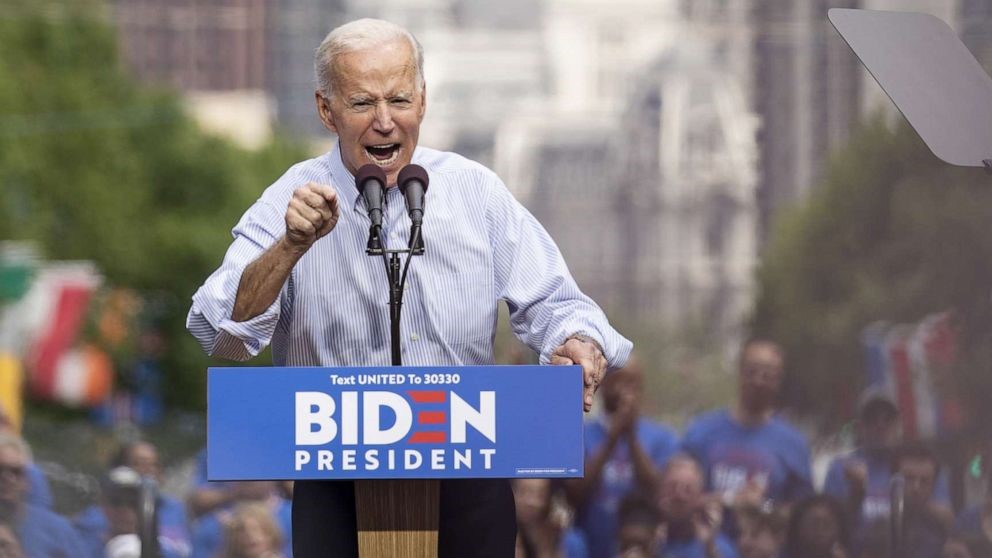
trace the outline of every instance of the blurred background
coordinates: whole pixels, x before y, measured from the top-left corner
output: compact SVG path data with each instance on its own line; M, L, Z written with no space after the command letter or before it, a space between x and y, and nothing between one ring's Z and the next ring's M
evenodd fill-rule
M192 293L219 263L240 213L293 162L324 152L334 143L314 115L312 52L331 27L362 16L382 17L410 28L425 47L428 109L420 144L461 153L493 168L558 242L575 278L634 343L646 372L646 413L679 427L699 411L730 403L736 390L735 359L741 341L753 334L767 335L784 345L788 359L782 406L810 439L817 464L851 445L850 428L860 391L871 384L905 385L899 401L905 435L937 444L958 475L955 487L978 481L976 456L992 431L992 250L992 176L943 165L927 150L827 21L827 8L840 7L925 11L946 20L987 69L992 62L992 3L984 0L322 0L0 0L0 406L29 442L63 513L72 514L93 500L97 476L120 441L140 436L155 440L167 470L166 488L179 494L205 441L205 369L212 364L183 326ZM509 362L518 349L501 329L497 361Z

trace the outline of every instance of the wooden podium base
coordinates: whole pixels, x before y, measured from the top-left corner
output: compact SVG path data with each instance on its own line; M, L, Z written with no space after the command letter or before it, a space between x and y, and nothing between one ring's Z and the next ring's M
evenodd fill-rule
M439 480L362 480L355 482L356 506L359 554L360 558L437 558L439 510Z

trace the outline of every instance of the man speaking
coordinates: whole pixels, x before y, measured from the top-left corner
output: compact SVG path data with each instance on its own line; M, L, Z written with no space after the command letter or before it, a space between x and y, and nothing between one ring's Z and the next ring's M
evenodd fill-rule
M382 259L365 255L370 216L354 181L357 170L370 163L382 168L387 178L381 233L388 247L407 246L411 222L396 184L400 170L412 162L425 168L430 179L422 230L427 249L409 268L401 332L403 363L412 366L492 365L498 300L507 301L513 333L538 353L543 364L580 364L585 378L584 405L588 412L595 391L607 369L624 366L632 344L616 332L597 305L578 290L557 248L543 227L516 201L493 171L457 155L417 146L426 104L422 48L409 31L385 21L363 19L337 27L323 40L315 55L317 111L326 128L337 135L338 143L330 153L294 165L251 206L233 230L234 240L221 264L194 296L186 325L210 355L245 361L272 343L274 364L281 366L385 366L391 363L387 278ZM508 480L443 480L440 491L439 555L443 557L513 557L515 538L514 501ZM296 484L293 507L294 555L298 557L357 556L354 484L350 482L302 481Z

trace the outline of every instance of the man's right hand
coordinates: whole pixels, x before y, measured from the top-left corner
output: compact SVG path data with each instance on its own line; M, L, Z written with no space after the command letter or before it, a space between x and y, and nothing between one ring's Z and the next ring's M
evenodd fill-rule
M295 190L289 203L285 217L286 227L286 241L294 248L302 252L307 250L317 240L330 232L336 225L340 215L337 191L332 186L309 182Z

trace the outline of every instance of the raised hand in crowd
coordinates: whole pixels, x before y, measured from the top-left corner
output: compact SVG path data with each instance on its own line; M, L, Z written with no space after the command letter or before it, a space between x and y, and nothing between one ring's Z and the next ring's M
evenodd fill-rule
M720 533L722 523L723 511L721 503L718 499L704 497L700 502L699 506L693 517L693 527L696 536L705 549L707 558L719 557L719 550L717 546L717 539Z
M844 465L844 477L848 484L849 495L850 501L856 501L859 505L854 509L859 509L861 503L865 497L867 492L868 474L868 467L866 462L862 459L851 457Z
M763 506L766 500L767 483L757 478L751 477L738 490L734 496L734 505L755 506Z

